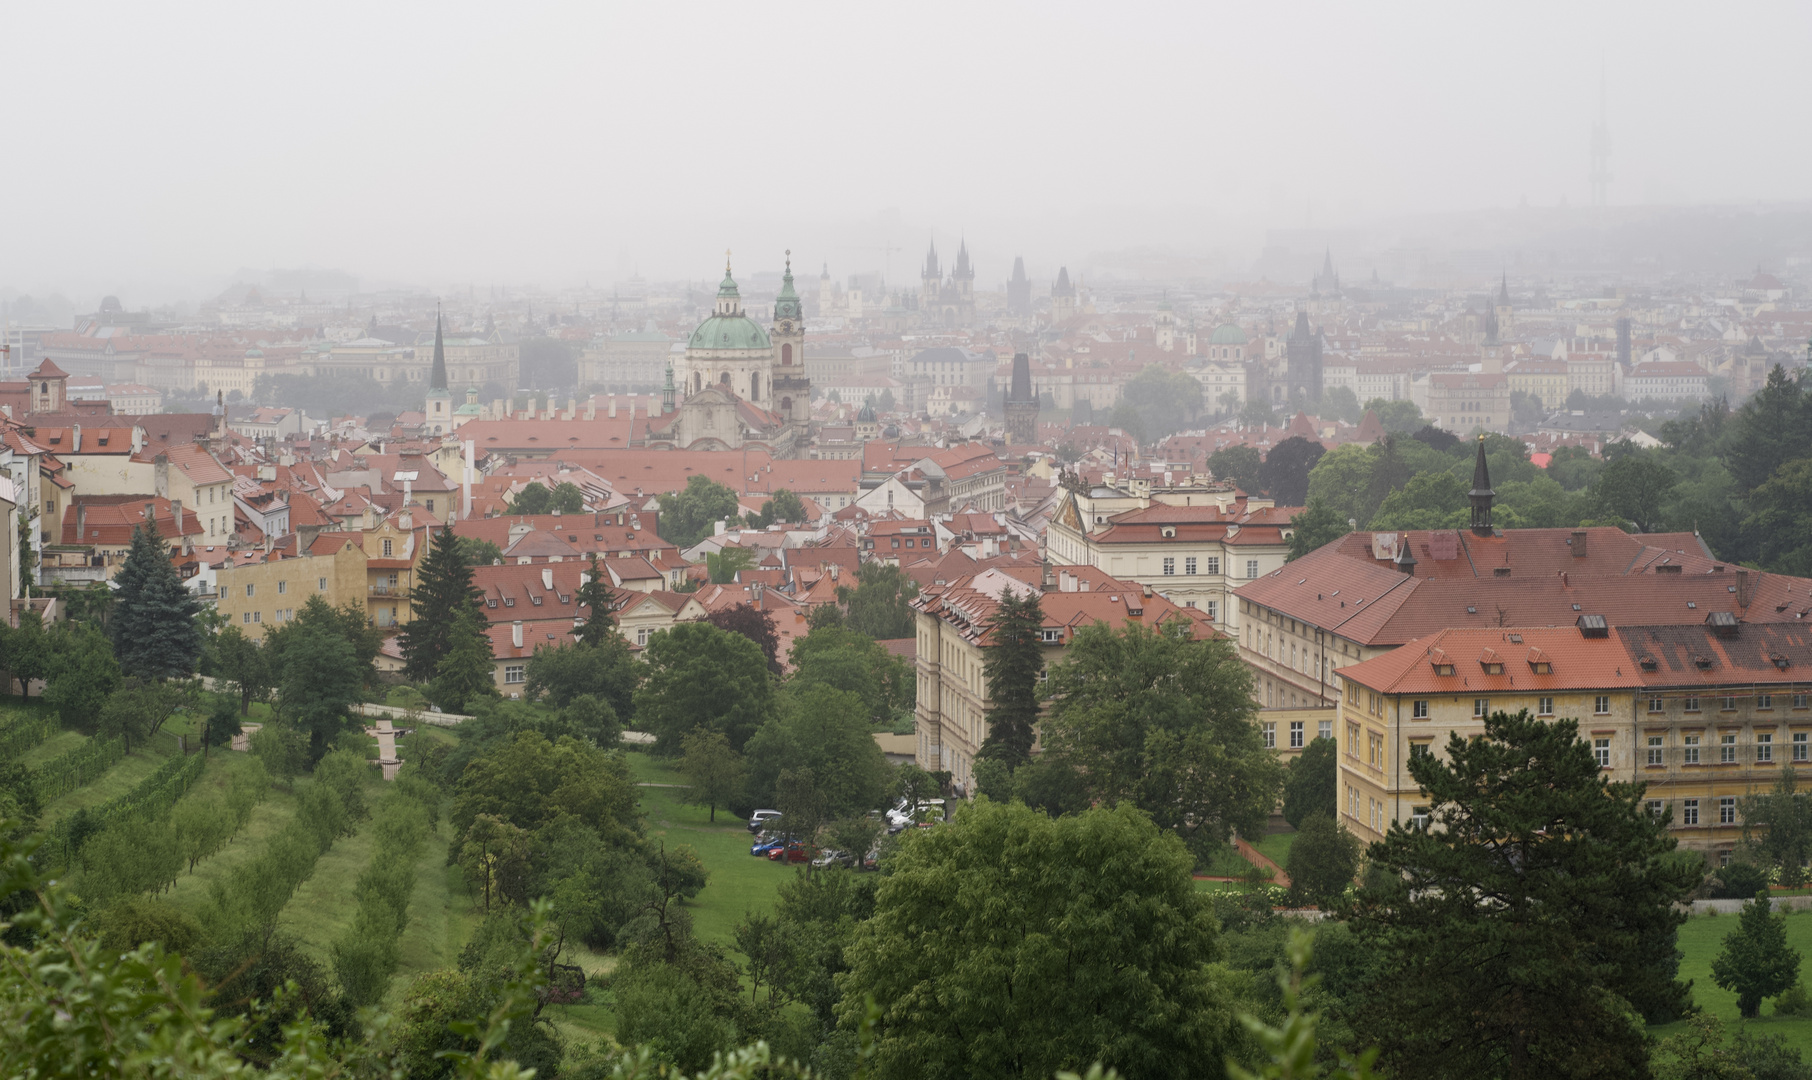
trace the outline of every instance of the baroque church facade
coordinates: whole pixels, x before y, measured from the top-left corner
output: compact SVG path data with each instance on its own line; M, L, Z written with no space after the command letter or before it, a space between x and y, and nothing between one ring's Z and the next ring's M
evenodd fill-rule
M746 314L728 262L710 315L691 334L678 369L668 368L660 414L648 420L647 445L692 450L732 450L750 446L762 448L779 458L801 457L811 442L811 386L806 373L803 311L791 270L789 253L782 289L776 299L771 331Z

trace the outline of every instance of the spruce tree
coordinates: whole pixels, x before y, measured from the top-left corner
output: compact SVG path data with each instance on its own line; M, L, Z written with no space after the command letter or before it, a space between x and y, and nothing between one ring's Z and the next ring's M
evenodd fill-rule
M196 619L202 607L184 585L170 559L168 547L152 525L146 523L135 528L126 560L115 580L115 604L110 626L116 656L125 674L146 678L179 677L194 673L203 649L203 633Z
M572 631L582 644L595 646L603 644L616 629L613 598L596 554L590 556L586 581L581 585L575 598L575 606L586 610L585 620Z
M474 607L467 607L458 613L448 636L448 650L439 662L432 690L435 703L452 712L464 712L479 698L495 696L493 655L489 639L485 632L485 619Z
M415 585L411 593L412 619L399 636L408 676L418 681L433 680L437 675L440 661L449 651L451 635L457 618L463 610L476 607L481 595L473 584L471 567L462 556L458 542L450 528L443 528L435 534L429 550L417 568Z
M1722 950L1712 965L1713 980L1720 988L1737 993L1740 1016L1750 1019L1758 1018L1760 1005L1764 998L1781 994L1799 981L1800 953L1787 945L1785 917L1772 912L1771 898L1765 886L1742 910L1738 927L1726 936Z
M1038 593L1029 588L1022 594L1009 588L1002 591L997 610L989 619L989 645L983 669L992 706L987 713L988 733L981 748L981 756L996 760L1013 769L1030 760L1039 714L1039 678L1045 667L1041 648L1042 612Z

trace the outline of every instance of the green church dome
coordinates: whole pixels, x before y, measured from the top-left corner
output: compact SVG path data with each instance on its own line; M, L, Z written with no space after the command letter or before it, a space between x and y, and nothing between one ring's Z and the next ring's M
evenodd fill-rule
M1248 340L1247 336L1237 325L1230 323L1223 323L1214 330L1210 341L1211 345L1242 345L1247 344Z
M737 350L768 349L772 348L768 333L745 315L713 315L698 326L688 341L687 349L714 349Z

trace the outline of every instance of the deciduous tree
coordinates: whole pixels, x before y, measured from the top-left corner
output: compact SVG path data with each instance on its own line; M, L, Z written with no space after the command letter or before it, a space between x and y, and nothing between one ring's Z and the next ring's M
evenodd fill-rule
M753 641L703 622L682 623L652 636L645 651L648 673L634 697L637 724L657 737L657 749L669 755L679 753L684 735L701 727L723 732L734 748L741 748L772 711L773 679L762 651Z
M31 681L48 678L54 667L51 640L45 629L40 614L28 608L20 612L18 627L10 629L4 638L4 661L9 675L19 683L21 696L29 697Z
M742 635L755 643L761 649L770 671L778 677L784 670L779 658L779 635L771 613L747 603L738 603L709 613L705 620L722 630Z
M1333 817L1337 811L1338 761L1336 743L1332 738L1317 738L1310 741L1299 755L1290 762L1283 787L1282 815L1293 828L1301 828L1303 820L1312 813L1324 813Z
M1291 879L1292 898L1328 908L1337 903L1354 880L1360 860L1360 843L1344 829L1330 812L1318 810L1303 819L1290 847L1285 868Z
M1268 491L1278 506L1302 506L1307 501L1310 471L1327 451L1321 444L1297 435L1278 443L1267 453L1259 475L1260 484Z
M689 549L713 533L716 522L738 515L738 501L734 491L701 475L691 476L684 490L659 496L660 510L657 525L660 536L683 550Z
M1293 531L1288 541L1290 551L1288 559L1293 560L1343 537L1352 530L1348 523L1324 498L1310 498L1303 512L1293 516L1290 521Z
M918 595L918 584L893 563L867 562L857 570L857 587L840 586L838 590L839 598L846 608L845 625L876 640L898 639L915 636L915 617L909 603Z
M691 784L688 794L689 802L708 807L710 820L714 823L716 808L729 802L740 789L746 769L742 759L730 745L723 733L718 731L696 730L683 737L679 770Z

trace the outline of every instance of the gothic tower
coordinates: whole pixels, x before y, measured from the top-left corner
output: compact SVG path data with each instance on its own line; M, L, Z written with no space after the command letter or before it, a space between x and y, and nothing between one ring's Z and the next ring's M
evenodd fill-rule
M921 285L920 308L922 312L933 312L937 310L942 282L942 276L934 242L931 242L921 276Z
M1015 257L1012 276L1007 285L1007 310L1010 315L1025 318L1031 316L1031 284L1026 275L1022 257Z
M788 250L782 289L776 298L771 336L774 350L772 373L772 408L793 427L796 438L803 440L807 435L810 419L810 382L805 370L805 335L801 303L795 289Z
M441 315L437 309L435 341L433 349L429 388L425 404L425 429L427 434L440 435L453 430L451 404L445 358Z
M1295 324L1286 342L1287 400L1300 394L1305 403L1319 402L1322 396L1323 352L1320 333L1310 326L1306 312L1298 310Z
M1063 323L1077 314L1077 290L1071 282L1066 267L1060 267L1059 276L1052 289L1052 323Z
M969 321L967 317L973 310L973 291L974 273L966 249L966 241L959 242L959 250L951 276L955 300L960 310L959 316L963 322Z
M1007 443L1016 446L1031 446L1037 443L1036 425L1040 406L1039 398L1033 387L1029 366L1028 354L1021 352L1014 355L1010 387L1005 402Z

